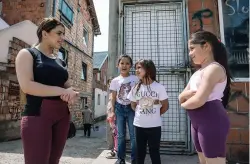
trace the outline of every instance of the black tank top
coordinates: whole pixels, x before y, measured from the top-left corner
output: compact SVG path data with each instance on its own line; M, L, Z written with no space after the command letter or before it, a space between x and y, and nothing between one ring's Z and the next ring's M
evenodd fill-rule
M33 69L34 81L43 84L47 85L52 86L64 87L65 82L68 80L68 73L66 67L66 63L62 60L59 58L53 59L48 57L41 52L35 48L30 48L28 49L27 49L31 54L33 58ZM40 114L40 110L41 104L43 99L60 99L60 96L48 97L43 97L35 96L27 94L26 97L26 102L24 112L21 114L24 116L36 116Z

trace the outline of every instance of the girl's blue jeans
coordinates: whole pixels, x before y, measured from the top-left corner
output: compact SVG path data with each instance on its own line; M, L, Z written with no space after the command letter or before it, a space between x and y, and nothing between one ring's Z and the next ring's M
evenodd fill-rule
M128 127L131 145L131 151L132 149L131 155L131 159L132 161L135 160L136 145L135 140L135 132L133 123L135 114L134 110L131 108L131 104L127 105L123 105L116 102L115 107L116 121L118 132L118 151L117 155L119 159L125 159L126 151L126 141L125 143L126 135L126 122L128 125Z

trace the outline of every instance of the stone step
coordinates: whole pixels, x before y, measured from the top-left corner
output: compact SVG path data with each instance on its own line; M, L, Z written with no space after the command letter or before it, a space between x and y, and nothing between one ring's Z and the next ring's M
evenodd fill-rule
M116 159L108 159L106 158L107 154L109 151L110 150L104 150L93 162L92 164L116 164L114 163L118 160ZM132 164L127 161L126 162L126 163L127 164Z

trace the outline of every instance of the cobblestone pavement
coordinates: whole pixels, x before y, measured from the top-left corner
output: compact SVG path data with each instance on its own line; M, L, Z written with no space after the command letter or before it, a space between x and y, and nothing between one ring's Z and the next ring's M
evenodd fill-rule
M106 149L107 146L105 141L106 133L106 126L104 122L98 123L100 127L98 131L92 131L91 138L84 138L82 130L78 130L76 137L68 140L67 141L62 158L60 164L90 164L100 155L102 151ZM24 164L23 157L22 145L20 140L16 140L18 141L13 141L0 143L0 164ZM197 164L197 156L162 156L162 163L175 164ZM147 156L145 164L151 164L149 157ZM110 164L114 164L113 159L108 162Z
M83 135L83 131L78 129L76 137L73 138L68 140L67 141L62 158L60 164L91 164L107 146L106 145L105 139L106 135L105 123L101 122L102 123L96 123L101 125L100 126L99 131L92 131L92 134L90 138L85 138ZM23 157L23 153L22 149L21 140L16 140L18 141L13 141L0 143L0 164L24 164Z

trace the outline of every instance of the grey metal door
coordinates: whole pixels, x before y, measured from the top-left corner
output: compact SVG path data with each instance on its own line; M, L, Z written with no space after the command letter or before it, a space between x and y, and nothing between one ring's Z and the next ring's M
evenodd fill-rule
M185 87L188 75L185 63L187 57L185 49L186 47L186 29L185 16L183 2L174 1L174 2L163 3L139 4L124 4L123 9L124 9L123 28L123 52L126 54L131 56L135 63L138 59L150 59L154 61L157 69L157 77L159 82L165 86L169 97L170 108L163 116L162 134L161 141L161 151L164 153L188 153L191 151L190 140L190 129L189 131L190 124L186 113L180 106L178 100L178 95Z

